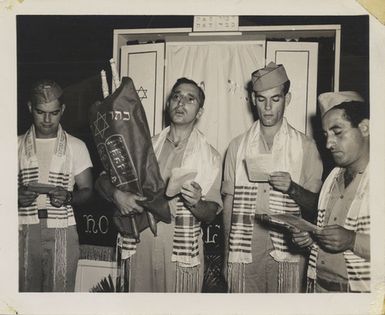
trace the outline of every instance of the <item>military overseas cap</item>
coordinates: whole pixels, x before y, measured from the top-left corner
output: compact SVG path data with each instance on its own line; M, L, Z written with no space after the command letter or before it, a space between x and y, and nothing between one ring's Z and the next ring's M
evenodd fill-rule
M281 85L288 81L289 81L284 66L281 64L278 65L273 62L271 62L265 67L257 70L252 73L253 90L257 92L264 91Z
M321 117L323 117L325 113L334 107L341 104L345 102L350 102L354 101L357 102L364 102L364 100L357 92L353 91L342 91L340 92L329 92L323 93L318 96L319 107L320 109Z
M51 102L57 99L61 96L63 92L61 88L55 81L49 80L41 80L37 82L36 82L33 87L31 91L31 95L30 100L34 105L39 104L43 104Z

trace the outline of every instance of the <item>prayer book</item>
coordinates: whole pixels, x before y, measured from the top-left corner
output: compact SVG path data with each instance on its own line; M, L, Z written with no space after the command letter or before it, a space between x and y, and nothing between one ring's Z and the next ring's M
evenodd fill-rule
M169 180L166 192L166 196L171 197L175 196L176 195L181 192L182 187L184 183L194 180L197 174L197 170L179 168L176 168L172 169L170 180Z

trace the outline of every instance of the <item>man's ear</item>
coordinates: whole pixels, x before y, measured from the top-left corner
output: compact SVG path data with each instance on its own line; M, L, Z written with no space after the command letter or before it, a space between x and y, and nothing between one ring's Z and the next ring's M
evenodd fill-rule
M169 115L169 110L170 104L169 100L167 100L164 108L164 113L167 115Z
M251 91L251 95L252 105L255 106L256 106L256 99L255 92L253 91Z
M33 102L29 101L27 103L28 108L30 113L32 114L32 103Z
M289 106L291 100L291 96L292 98L291 92L288 92L285 96L285 108Z
M202 107L200 107L196 115L196 119L199 119L202 115L204 111L204 108Z
M64 112L66 107L65 104L62 104L61 107L61 114L62 116Z
M369 119L364 119L358 124L358 128L359 128L361 132L364 137L369 137L370 131L369 123Z

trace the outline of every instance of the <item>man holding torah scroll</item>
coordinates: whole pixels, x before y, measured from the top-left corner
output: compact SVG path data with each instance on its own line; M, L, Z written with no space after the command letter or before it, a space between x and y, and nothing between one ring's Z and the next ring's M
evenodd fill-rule
M88 151L84 142L66 133L60 125L60 121L66 107L61 101L62 90L58 84L51 80L42 80L35 83L30 98L28 106L33 118L33 124L27 132L18 138L19 144L19 188L18 192L19 216L19 291L40 292L65 291L69 292L74 291L76 271L79 254L79 246L75 220L72 205L84 202L91 196L93 183L91 169L92 165Z
M232 140L229 146L226 157L222 193L225 194L224 205L225 258L225 277L227 273L229 292L301 292L305 272L305 257L293 250L294 245L287 241L285 231L263 223L256 219L264 214L289 214L300 217L301 210L312 209L316 203L316 194L321 187L322 164L314 141L290 126L283 116L286 108L290 104L291 95L289 91L290 83L283 65L277 65L272 62L263 68L252 73L252 99L258 113L259 118L247 132Z
M130 196L134 196L141 210L144 206L146 210L139 213L127 210L123 204L115 203L116 207L112 207L113 213L113 222L118 230L117 247L117 271L116 292L129 292L131 280L130 276L132 261L131 257L136 248L136 244L140 238L139 233L149 227L154 234L156 234L156 219L168 223L172 221L168 202L165 197L165 184L161 176L157 160L153 148L145 112L131 78L124 77L120 83L113 59L111 59L112 81L112 92L110 96L105 71L101 71L102 88L104 99L93 104L90 109L89 120L95 143L105 172L96 183L96 187L105 199L113 202L112 193L116 190L115 195L122 196L121 192L131 192ZM99 185L104 183L107 188L106 195Z
M321 94L318 99L322 118L322 126L326 139L326 148L330 150L336 165L324 182L320 194L318 209L317 230L311 234L304 232L293 233L294 241L302 247L311 247L311 252L308 269L308 292L370 292L370 247L369 176L369 105L355 92L349 91L331 92Z
M194 81L184 78L177 80L168 98L166 109L170 119L170 125L152 139L154 149L162 177L172 189L167 189L166 194L168 198L172 217L171 224L157 222L157 237L149 229L145 229L140 235L140 241L136 246L136 250L130 253L133 259L131 275L130 291L139 292L200 292L203 278L203 244L200 227L200 221L211 222L220 210L222 205L220 193L221 171L221 160L219 155L213 147L209 145L202 133L194 127L195 123L203 114L204 92ZM111 186L108 181L100 179L97 186L104 196L109 196L122 213L136 213L144 210L138 201L142 199L139 195L120 191Z

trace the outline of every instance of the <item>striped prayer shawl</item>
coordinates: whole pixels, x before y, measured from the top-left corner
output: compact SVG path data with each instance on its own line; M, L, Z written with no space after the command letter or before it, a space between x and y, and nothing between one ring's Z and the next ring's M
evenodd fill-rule
M251 253L251 246L256 199L257 186L235 186L233 202L232 219L231 231L229 237L229 245L230 251L229 262L237 262L250 263L252 262Z
M258 189L257 185L251 186L235 186L233 203L232 222L233 222L230 237L230 244L231 252L235 252L232 255L231 261L243 261L246 263L251 263L251 244L253 229L256 204ZM269 210L277 214L284 213L299 216L300 212L299 206L287 195L270 189L269 196ZM280 252L288 252L288 248L282 234L274 231L269 231L273 243L276 250Z
M353 201L350 207L345 221L344 228L359 233L370 234L369 190L369 164L362 177ZM370 292L370 262L361 257L354 254L350 249L343 253L347 269L348 279L350 291L363 292ZM344 168L335 167L325 181L320 194L318 209L317 226L322 228L325 223L325 215L327 206L336 183L336 179L343 174ZM309 279L316 281L317 273L316 264L317 266L318 245L313 244L309 260L308 275Z
M135 254L136 250L136 240L132 238L124 237L119 232L117 236L116 249L116 257L115 257L117 264L116 287L116 292L130 292L131 290L130 285L131 287L131 256Z
M183 267L194 267L200 264L199 258L198 241L200 233L200 223L183 204L178 196L177 199L170 203L170 207L176 206L175 223L173 241L173 248L171 261L179 263ZM203 197L209 191L221 167L221 163L219 155L212 152L214 151L200 131L194 128L189 137L183 157L181 167L188 169L196 169L198 173L195 181L201 185ZM158 135L153 138L154 151L158 160L163 146L171 127L167 127ZM124 242L122 242L122 248L125 249L123 256L128 258L136 252L136 242L134 239L124 238Z
M117 249L121 251L121 259L125 260L126 259L132 256L136 251L136 239L134 239L122 236L119 232L117 238Z
M219 155L209 144L202 133L198 129L194 128L189 137L183 156L181 164L181 168L197 170L197 177L193 180L201 186L203 198L208 191L209 191L215 180L221 167L221 163ZM180 198L181 197L177 197L174 233L173 240L173 248L171 261L176 262L182 267L195 267L200 264L198 246L198 240L200 233L200 222L192 214L190 210L186 208ZM169 126L163 130L158 136L154 145L155 155L159 158L163 145L170 130Z
M62 187L69 191L73 190L71 179L73 175L72 172L72 152L71 148L68 144L66 132L59 126L54 151L50 166L48 183L53 185ZM38 161L36 155L36 145L35 140L36 138L34 126L32 126L21 139L19 143L19 185L28 185L28 183L39 181L39 170ZM72 207L68 205L57 208L51 205L49 197L46 196L45 210L47 208L47 226L50 228L64 228L76 224ZM36 199L29 207L19 207L18 211L19 217L19 224L38 224L39 222Z
M256 211L256 202L258 191L258 185L252 185L248 186L235 186L232 217L232 223L230 235L230 251L229 262L236 262L251 263L251 242L253 231L255 211ZM269 194L269 211L276 214L288 214L300 216L300 207L287 195L270 189ZM269 233L275 249L273 256L276 260L284 260L289 256L281 253L289 253L288 247L282 233L274 231L269 231Z
M252 262L251 246L256 208L256 203L258 191L258 183L253 183L248 180L244 164L245 157L258 157L259 153L259 146L260 128L258 120L242 138L237 154L236 167L236 180L233 200L232 221L229 238L229 264L246 264ZM298 132L287 123L285 118L282 125L275 137L272 152L273 165L275 171L286 171L290 173L294 181L298 182L301 174L303 153L302 140ZM269 188L269 209L264 209L273 213L282 213L300 216L300 207L288 195ZM283 234L275 231L269 231L274 248L270 254L276 261L281 262L298 263L300 259L298 255L294 255L290 254L289 249L284 238ZM229 266L229 273L236 269L243 270L245 268L234 268L234 266ZM233 275L229 274L229 280L234 278ZM235 283L239 283L239 279L234 279ZM240 275L243 279L246 275ZM232 291L231 284L229 290Z
M199 257L198 238L201 232L200 223L191 213L184 205L180 197L178 197L178 201L176 203L176 212L174 232L173 243L173 252L174 260L180 263L185 266L190 267L198 265L200 264ZM190 228L185 229L186 226Z

